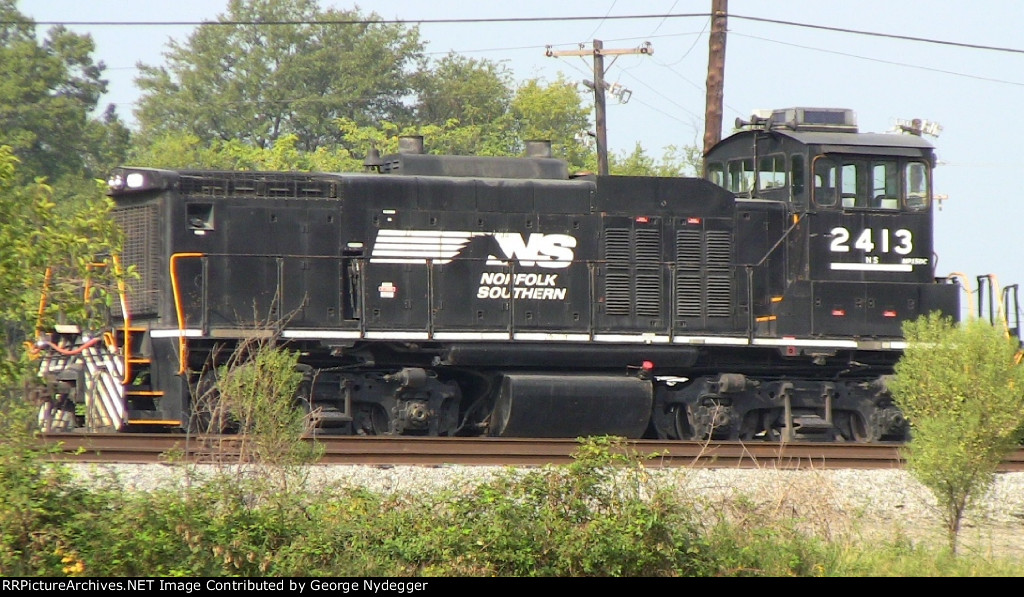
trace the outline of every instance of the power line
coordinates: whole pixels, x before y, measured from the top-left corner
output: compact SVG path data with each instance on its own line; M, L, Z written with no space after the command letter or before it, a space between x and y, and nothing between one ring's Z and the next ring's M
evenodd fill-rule
M730 19L746 20L798 27L876 37L918 42L949 46L1013 53L1024 54L1024 50L1020 49L956 42L911 36L881 33L834 27L763 18L729 14Z
M966 73L931 67L870 57L827 49L803 45L750 35L730 32L731 36L742 37L798 48L863 60L885 64L939 73L943 74L1017 86L1024 86L1024 83L1010 80L979 76Z
M30 24L46 26L222 26L357 25L390 24L422 25L437 24L522 23L551 22L661 19L696 18L709 18L711 13L699 13L616 15L588 16L528 17L462 18L440 19L328 19L285 21L212 21L208 20L198 21L50 21L6 20L0 21L0 25L19 25ZM1024 49L1011 48L885 33L741 15L729 13L727 18L795 27L917 42L948 46L1020 54L1024 54Z
M328 19L281 21L148 21L44 21L10 20L0 21L0 25L19 25L30 24L50 26L254 26L317 25L361 25L384 24L464 24L552 22L601 20L631 20L708 17L708 13L683 13L675 14L616 15L594 16L526 17L466 18L440 19Z

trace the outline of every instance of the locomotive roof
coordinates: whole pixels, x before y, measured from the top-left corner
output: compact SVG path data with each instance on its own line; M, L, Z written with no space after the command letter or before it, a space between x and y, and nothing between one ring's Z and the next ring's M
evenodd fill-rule
M833 131L817 131L793 130L781 127L768 130L747 130L735 133L714 147L709 154L713 154L719 147L734 146L737 142L749 147L751 135L772 135L793 140L801 145L816 146L819 153L849 153L897 155L913 157L930 156L934 150L934 146L922 137L910 134L868 133Z
M794 131L782 129L774 129L770 132L789 137L801 143L806 144L861 147L912 148L927 150L933 149L933 145L920 136L905 134L873 133L854 133L823 131Z

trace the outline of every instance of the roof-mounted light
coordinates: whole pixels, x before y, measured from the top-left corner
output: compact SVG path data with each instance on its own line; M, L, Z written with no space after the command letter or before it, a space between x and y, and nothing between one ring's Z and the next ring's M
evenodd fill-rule
M162 171L146 169L133 169L119 168L114 170L108 180L108 186L109 194L116 194L141 191L158 190L167 188L170 182Z
M146 177L142 173L136 172L132 172L126 176L125 180L127 188L132 189L141 189L145 187Z

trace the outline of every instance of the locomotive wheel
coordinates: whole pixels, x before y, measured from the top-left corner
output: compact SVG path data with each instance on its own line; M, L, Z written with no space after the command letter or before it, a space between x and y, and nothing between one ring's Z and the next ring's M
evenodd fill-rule
M367 436L374 436L387 435L391 433L391 421L387 412L384 407L378 404L364 404L357 408L354 424L354 433L358 435Z
M865 421L857 412L851 412L844 415L839 423L838 427L843 438L849 441L860 443L868 443L872 440Z
M692 440L696 439L694 430L689 420L688 410L685 404L680 404L672 410L674 427L674 431L677 439L682 440Z

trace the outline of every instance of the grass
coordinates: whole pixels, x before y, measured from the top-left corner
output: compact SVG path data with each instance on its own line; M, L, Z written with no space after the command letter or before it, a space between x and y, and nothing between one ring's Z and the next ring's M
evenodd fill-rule
M916 576L925 577L1016 576L1024 574L1024 561L981 550L954 556L940 546L900 529L883 536L870 531L871 519L843 500L844 487L830 487L824 476L814 471L795 477L767 472L763 486L743 488L731 483L709 488L709 480L729 476L676 468L673 475L654 474L640 455L624 453L612 438L599 438L582 443L573 464L532 469L503 469L474 481L444 479L442 470L409 468L392 472L409 488L408 475L433 471L437 480L434 490L374 490L357 483L319 482L305 467L277 468L273 475L253 464L199 470L179 464L188 484L170 481L151 489L132 488L118 476L98 473L90 484L74 479L62 465L41 466L28 475L11 474L7 464L26 464L24 459L2 461L6 495L16 498L0 504L0 573L6 576L480 576L770 576Z

